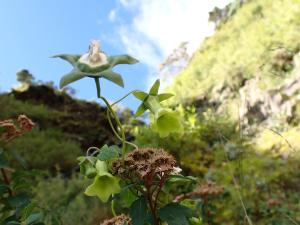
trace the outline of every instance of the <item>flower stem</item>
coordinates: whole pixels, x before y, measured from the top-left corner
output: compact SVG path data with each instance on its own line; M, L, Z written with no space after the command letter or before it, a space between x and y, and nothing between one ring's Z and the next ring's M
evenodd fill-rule
M97 97L100 98L101 96L100 80L100 78L94 78L96 85L97 93Z
M126 141L125 132L123 127L120 121L118 116L109 103L105 97L100 96L99 98L104 101L105 105L106 103L107 108L109 111L113 116L117 124L120 129L122 142L122 159L124 160L126 149Z
M112 107L123 100L135 91L132 91L128 93L124 96L118 100L111 104Z

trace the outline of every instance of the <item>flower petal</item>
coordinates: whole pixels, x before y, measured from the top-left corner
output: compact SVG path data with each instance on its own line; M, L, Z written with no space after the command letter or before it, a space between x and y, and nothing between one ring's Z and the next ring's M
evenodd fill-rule
M64 54L61 54L57 55L51 57L53 58L60 58L67 61L72 65L75 66L75 65L81 56L82 55L76 55Z
M108 173L107 175L97 176L94 179L93 183L89 186L87 188L85 192L86 195L91 196L97 196L103 202L107 202L110 196L113 194L119 193L121 190L119 183L119 179Z
M60 87L61 89L67 85L81 79L85 77L85 75L83 73L76 69L73 69L71 72L63 76L60 81Z

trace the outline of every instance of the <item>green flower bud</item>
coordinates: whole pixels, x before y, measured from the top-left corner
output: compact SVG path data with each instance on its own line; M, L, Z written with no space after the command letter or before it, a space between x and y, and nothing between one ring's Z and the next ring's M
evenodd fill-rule
M176 112L169 109L160 108L156 113L151 123L151 127L154 131L159 133L160 137L165 137L169 135L171 133L181 133L183 129L182 124L180 120L180 115Z
M96 167L95 169L92 165L88 165L85 170L85 171L84 175L88 178L90 179L94 178L97 174L97 172Z
M93 183L89 186L87 188L85 192L86 195L91 196L97 196L103 202L107 202L110 196L113 194L119 193L121 190L121 188L119 184L119 179L108 172L106 163L103 161L98 160L96 164L97 175L94 179Z

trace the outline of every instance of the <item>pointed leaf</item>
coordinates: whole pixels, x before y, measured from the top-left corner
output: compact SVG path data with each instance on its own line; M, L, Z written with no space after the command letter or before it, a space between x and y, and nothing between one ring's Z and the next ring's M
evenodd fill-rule
M60 81L60 88L62 88L71 83L81 79L85 77L84 74L79 71L75 69L73 70L69 73L63 76Z
M29 225L37 222L41 220L43 216L43 214L41 213L34 213L30 215L26 220L26 224Z
M129 214L132 220L132 225L144 225L145 220L147 215L147 203L144 197L141 197L132 203L131 208L130 206Z
M157 95L158 93L159 88L160 84L160 80L158 79L157 79L151 88L149 94L153 95Z
M177 203L171 203L158 210L159 217L164 221L168 223L168 225L188 225L188 219L186 218L192 217L193 212L192 211L192 210L184 206Z
M111 67L111 68L119 64L133 64L138 63L138 60L128 55L115 55L117 56L112 56L108 58L108 61Z
M54 58L60 58L67 61L72 65L75 66L75 65L81 56L82 55L76 55L62 54L58 54L60 55L51 56Z
M97 157L99 160L104 161L108 161L119 157L119 152L120 152L118 147L116 146L112 146L108 147L108 146L105 147L106 146L102 147L100 152L98 156Z
M140 100L143 101L147 98L148 94L142 91L137 90L133 92L134 97L135 97Z
M142 115L147 109L144 105L143 102L138 108L135 114L135 117L138 117Z
M159 94L158 96L159 102L166 100L174 96L173 94L169 93L162 93L164 94Z
M121 75L112 71L113 70L106 70L102 72L101 73L101 77L102 77L122 87L124 87L124 83Z

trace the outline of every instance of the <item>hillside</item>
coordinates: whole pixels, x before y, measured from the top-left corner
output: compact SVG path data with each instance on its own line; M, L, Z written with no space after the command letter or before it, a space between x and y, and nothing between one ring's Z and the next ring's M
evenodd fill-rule
M299 76L299 61L300 39L299 25L300 17L300 5L298 0L283 0L279 1L267 0L251 0L244 4L235 14L219 24L215 33L212 37L207 38L192 58L189 64L181 73L177 75L173 84L169 89L177 94L172 103L188 103L205 101L215 105L220 105L224 108L237 103L232 100L247 100L252 98L252 96L244 96L241 94L248 84L253 82L260 91L269 91L274 92L280 89L287 79Z
M218 115L239 123L246 133L252 134L253 143L257 144L258 149L268 150L277 149L283 149L289 152L291 149L287 142L294 148L299 149L300 129L298 125L300 116L299 112L300 74L300 2L296 0L283 0L279 1L267 0L250 0L245 3L232 15L220 22L214 35L203 42L198 50L193 56L186 68L177 75L173 83L168 89L177 94L170 103L175 104L194 105L201 114L211 109Z
M31 118L36 123L37 127L33 132L17 139L9 144L8 148L12 150L16 149L22 158L30 165L27 166L37 169L52 169L58 166L63 171L68 171L76 165L76 157L86 151L89 146L101 146L105 143L111 143L115 141L108 122L105 116L107 111L96 103L89 102L73 98L66 93L58 91L50 86L44 85L32 85L26 90L21 92L13 91L10 93L0 95L0 119L15 118L20 114L25 114Z

